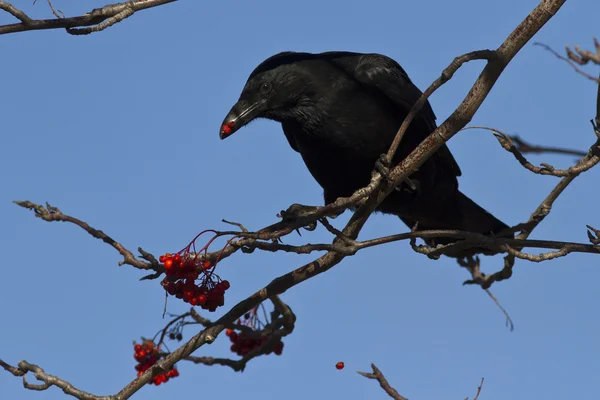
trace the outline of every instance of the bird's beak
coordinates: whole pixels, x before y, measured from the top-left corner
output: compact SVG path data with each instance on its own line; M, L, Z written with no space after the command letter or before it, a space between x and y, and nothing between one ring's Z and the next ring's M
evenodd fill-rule
M228 137L260 115L265 109L266 101L260 101L255 103L251 103L241 100L232 107L232 108L225 118L221 126L219 134L220 138L224 139Z

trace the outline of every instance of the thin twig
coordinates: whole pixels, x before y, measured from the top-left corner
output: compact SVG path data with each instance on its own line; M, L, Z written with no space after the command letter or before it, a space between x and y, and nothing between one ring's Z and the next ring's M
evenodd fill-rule
M152 263L139 260L134 256L132 252L103 232L92 227L85 222L71 216L64 214L56 207L54 207L47 203L45 207L28 201L12 201L16 204L21 207L34 211L36 217L49 222L67 222L75 224L84 230L93 237L101 240L117 250L123 256L124 260L118 264L121 266L125 264L130 265L136 268L146 270L155 270L158 272L163 272L158 262ZM142 255L147 257L150 255L144 252Z
M408 400L407 398L399 394L396 389L395 389L389 384L387 380L383 374L374 364L370 364L373 371L372 373L363 372L357 371L357 373L369 379L374 379L378 381L381 387L392 399L397 400Z
M530 171L542 175L550 175L558 177L565 177L573 175L577 175L590 169L600 162L600 156L598 156L597 143L592 146L589 152L583 154L584 157L574 166L564 170L555 168L547 163L542 163L540 167L534 165L525 158L519 148L513 143L513 139L505 133L497 129L483 126L472 126L463 128L463 130L472 129L479 129L491 131L503 148L514 155L521 165ZM564 153L566 150L558 149ZM590 155L589 158L584 156Z
M484 381L484 378L482 378L480 383L477 389L476 395L474 396L473 400L477 400L478 399L482 389ZM468 398L466 399L468 400Z
M558 58L568 63L576 72L589 79L595 82L600 83L600 78L597 78L587 73L577 66L572 57L576 54L572 53L568 54L569 58L563 56L558 53L549 46L542 43L537 42L533 44L543 48L551 53ZM567 48L567 52L571 49ZM596 45L599 42L595 41ZM581 63L584 64L588 61ZM589 59L592 60L592 58Z

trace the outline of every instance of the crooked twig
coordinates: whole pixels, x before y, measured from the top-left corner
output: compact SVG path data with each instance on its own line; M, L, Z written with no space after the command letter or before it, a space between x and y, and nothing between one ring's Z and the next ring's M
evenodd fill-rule
M167 4L178 0L135 0L107 5L80 16L65 18L57 13L50 1L48 2L56 19L46 19L38 20L30 18L22 11L14 7L11 3L4 1L0 1L0 9L9 13L21 21L21 23L9 24L0 26L0 35L4 34L28 31L54 29L59 29L64 28L70 35L86 35L95 32L99 32L133 15L135 12Z
M23 360L19 362L18 367L13 367L1 360L0 361L0 366L15 376L19 377L23 376L23 384L26 389L37 391L42 391L54 386L58 387L66 394L77 398L81 400L117 400L112 396L97 396L76 388L70 383L58 377L48 374L39 366ZM33 373L36 379L43 383L39 384L32 384L28 382L26 377L29 372Z
M596 38L594 38L594 43L597 53L595 54L589 51L585 51L576 46L576 50L574 53L567 45L566 49L567 57L561 55L549 46L545 44L537 42L533 44L543 48L551 53L559 59L568 63L576 72L589 79L600 84L600 78L595 77L587 73L580 68L579 68L577 64L584 65L591 61L597 64L600 64L600 44Z
M373 379L378 381L381 387L392 399L397 400L408 400L407 398L399 394L396 389L391 386L383 374L375 365L371 363L372 373L362 372L358 371L357 373L369 379Z
M488 130L492 132L502 147L506 150L514 155L521 165L530 171L542 175L550 175L558 177L565 177L574 175L578 175L592 168L600 162L600 158L598 148L599 142L592 145L588 153L583 153L583 158L574 166L567 169L557 169L546 163L542 163L540 167L535 166L526 159L520 150L515 144L510 136L497 129L483 126L473 126L464 128L463 130L470 129L479 129ZM559 148L558 150L564 153L567 151ZM572 155L574 151L570 150Z

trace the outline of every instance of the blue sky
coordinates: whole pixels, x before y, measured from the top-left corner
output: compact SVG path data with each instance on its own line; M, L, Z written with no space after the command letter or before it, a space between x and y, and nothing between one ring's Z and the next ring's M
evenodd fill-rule
M0 358L13 364L24 358L96 395L115 393L135 376L132 340L152 335L166 322L161 319L164 296L158 282L138 282L143 273L127 266L118 268L119 254L73 225L42 222L10 202L15 199L48 202L106 232L132 250L140 246L157 255L183 247L197 232L209 228L224 229L221 218L242 222L251 230L275 221L275 214L293 203L321 204L323 194L274 122L258 121L222 143L218 137L219 124L236 99L251 70L266 57L283 50L311 51L342 50L385 53L400 62L420 88L426 88L456 55L482 48L496 48L538 1L393 1L211 2L183 1L140 13L104 32L77 38L60 31L19 33L0 37L3 55L0 179L0 248L4 256ZM322 276L302 284L282 296L298 316L296 331L285 339L285 352L253 360L243 374L228 369L179 363L181 376L163 386L143 388L135 398L154 399L193 397L289 399L386 399L378 385L353 373L376 363L400 393L411 399L472 397L482 376L486 379L480 400L589 398L600 389L598 257L578 254L541 264L518 262L513 278L491 288L517 324L514 333L505 328L503 316L480 288L460 286L467 276L450 258L433 261L413 252L407 243L396 243L358 253ZM529 43L509 66L472 122L519 134L532 143L587 149L594 139L589 121L594 115L596 87L541 48ZM525 220L558 180L536 176L522 168L488 133L470 130L448 142L463 170L460 189L510 225ZM597 208L599 170L594 170L577 179L532 237L586 242L585 224L600 226ZM257 253L232 257L220 265L219 273L233 284L225 300L230 307L276 277L308 261L308 256ZM535 39L561 50L566 43L591 47L600 5L593 0L569 1ZM468 65L430 99L440 121L447 117L462 99L481 68L482 63ZM56 399L65 397L56 387L42 393L24 391L19 379L4 373L0 375L0 397L8 399ZM407 230L395 217L374 215L360 236L368 238ZM57 0L53 3L70 17L104 3ZM195 355L229 356L225 337L199 350ZM32 17L51 18L44 1L22 4ZM574 159L548 155L531 159L567 168ZM482 268L497 271L503 259L487 257ZM187 309L181 302L170 301L169 311L177 313ZM307 236L312 242L329 239L326 233L316 232ZM0 13L0 24L14 21L9 15ZM336 371L335 362L344 361L347 369Z

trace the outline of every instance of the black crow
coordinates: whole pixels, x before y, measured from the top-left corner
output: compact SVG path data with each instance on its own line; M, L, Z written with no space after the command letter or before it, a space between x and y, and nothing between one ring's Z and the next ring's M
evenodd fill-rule
M300 154L312 175L324 190L324 200L327 205L340 197L346 197L369 183L372 171L383 153L387 152L400 125L422 93L411 81L402 67L392 59L383 55L346 52L329 52L317 54L293 52L282 52L263 61L250 75L238 101L224 119L220 132L221 139L226 138L256 118L267 118L281 123L285 135L291 147ZM508 227L459 191L457 178L462 173L448 147L444 145L399 187L379 205L378 211L399 216L404 223L412 227L418 222L418 230L441 229L454 229L485 234L496 233ZM436 118L428 102L411 124L401 142L392 164L397 164L436 128ZM439 239L430 243L436 244L456 241ZM477 252L492 254L479 248Z

